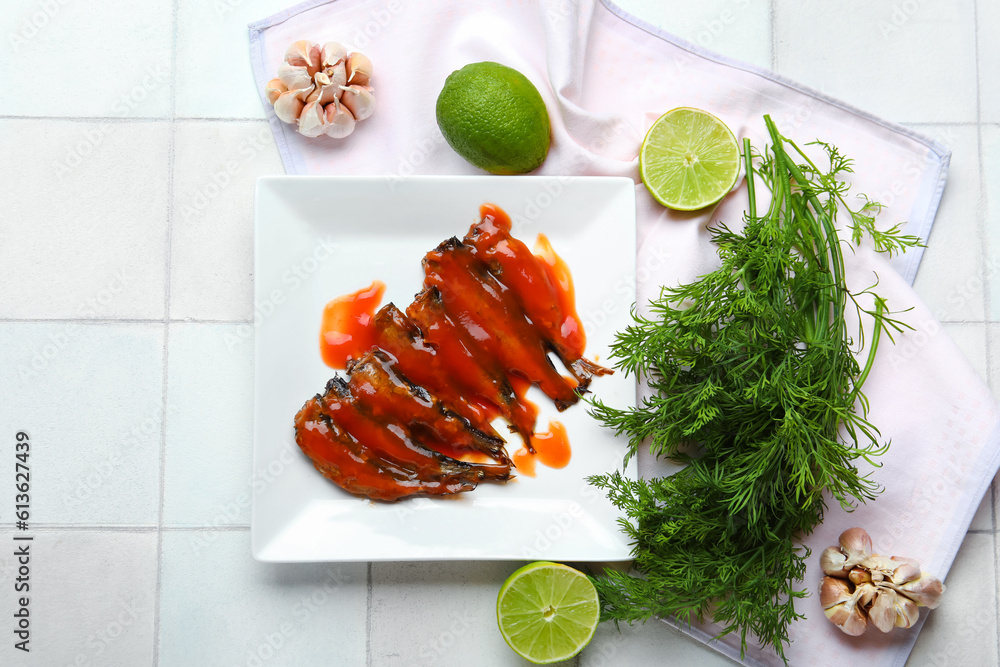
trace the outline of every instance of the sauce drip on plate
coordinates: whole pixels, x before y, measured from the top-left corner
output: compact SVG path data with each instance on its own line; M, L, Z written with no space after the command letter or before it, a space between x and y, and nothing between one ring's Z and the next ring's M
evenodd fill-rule
M570 463L571 453L571 447L565 426L560 421L550 420L547 431L535 433L532 438L535 454L530 453L526 448L522 448L513 454L512 460L519 474L531 477L536 477L536 462L550 468L558 469L566 467Z
M354 292L334 298L324 307L320 333L320 348L321 356L325 364L335 369L345 369L348 360L358 358L375 343L375 332L372 326L372 319L381 302L385 287L383 282L375 280L369 286Z

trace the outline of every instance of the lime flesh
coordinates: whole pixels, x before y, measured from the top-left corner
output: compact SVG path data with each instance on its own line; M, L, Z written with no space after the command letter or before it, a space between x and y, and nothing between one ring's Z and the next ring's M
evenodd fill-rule
M738 143L731 130L715 116L702 110L690 108L678 108L664 114L652 126L643 141L639 156L640 175L645 186L657 201L668 208L685 211L698 210L716 203L732 189L740 173L740 157Z
M600 610L596 589L586 575L568 566L549 562L536 562L520 568L505 581L498 596L497 607L498 625L507 644L522 657L536 664L547 664L568 659L576 655L590 642L599 620Z

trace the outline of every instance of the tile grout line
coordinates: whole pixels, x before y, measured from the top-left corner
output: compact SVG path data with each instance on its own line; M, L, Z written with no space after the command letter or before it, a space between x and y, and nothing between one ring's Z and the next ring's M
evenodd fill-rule
M151 524L112 525L104 524L32 524L31 529L43 532L134 532L141 533L161 530L165 532L248 532L252 527L248 524L206 525L181 525L175 526ZM0 524L0 531L15 531L15 523Z
M161 438L159 456L159 474L156 561L156 574L154 596L152 650L152 667L159 667L162 591L165 476L165 470L168 406L170 306L171 269L171 252L173 217L174 177L176 141L177 56L179 9L179 0L173 0L171 4L172 33L171 40L171 85L166 194L167 215L166 220L164 264L164 290L163 339L162 407Z
M84 318L6 318L0 317L0 324L11 323L66 323L86 325L127 324L164 324L164 318L149 319L137 318L98 318L94 319ZM167 323L174 324L180 323L203 324L254 324L252 319L239 320L231 319L185 318L168 318Z
M984 270L988 264L990 252L986 230L986 200L987 196L983 153L982 104L982 69L980 64L979 17L979 0L973 0L974 48L976 68L976 128L978 171L980 180L979 191L979 204L977 208L977 235L980 241L981 255ZM1000 619L1000 568L996 559L998 543L996 507L997 494L995 478L990 485L992 534L994 562L994 617ZM990 280L988 276L983 282L983 294L984 318L987 322L984 326L984 337L986 378L988 382L992 375L990 326L989 326L991 297ZM999 623L994 636L994 659L1000 658L1000 625ZM991 387L995 393L996 388Z
M366 667L372 667L373 662L372 657L372 645L371 641L372 627L372 612L373 590L373 579L372 575L373 567L373 562L368 562L367 567L367 596L366 619L366 640L365 644L366 660Z
M89 123L109 123L113 124L150 123L158 122L171 123L175 121L185 122L189 121L208 122L267 122L267 117L199 117L195 116L185 117L176 116L164 117L128 117L124 118L119 116L106 117L102 116L84 116L80 117L68 116L41 116L19 115L0 115L0 120L62 121Z
M769 14L770 32L770 70L777 73L777 56L775 22L775 8L776 0L770 0Z

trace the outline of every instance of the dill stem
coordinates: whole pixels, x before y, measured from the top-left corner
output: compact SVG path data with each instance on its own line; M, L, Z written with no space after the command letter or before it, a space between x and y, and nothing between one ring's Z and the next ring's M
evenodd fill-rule
M749 201L748 208L749 216L752 220L757 217L756 206L755 187L753 175L753 170L751 158L751 146L749 138L744 137L743 142L746 179Z

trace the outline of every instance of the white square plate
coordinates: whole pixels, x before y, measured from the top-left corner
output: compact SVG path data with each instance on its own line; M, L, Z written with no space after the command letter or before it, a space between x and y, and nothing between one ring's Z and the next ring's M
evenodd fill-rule
M480 204L496 203L512 217L514 234L531 246L542 232L573 272L578 312L588 333L587 358L606 361L615 332L628 325L635 296L635 185L630 179L601 177L280 177L258 178L255 208L255 399L252 552L257 560L274 562L472 559L513 560L609 561L629 559L629 544L616 522L621 513L585 478L621 467L626 444L588 415L583 403L561 413L534 387L528 396L541 408L537 428L544 431L550 417L565 424L573 452L567 467L553 470L538 464L536 478L522 476L505 484L482 484L476 490L451 497L379 503L353 497L320 475L294 443L293 416L307 399L321 391L334 372L321 361L318 344L322 309L331 298L363 288L377 278L387 284L383 304L392 301L404 309L423 284L422 255L450 236L462 237L477 219ZM595 379L590 389L607 404L623 407L636 403L635 381L618 373ZM626 472L634 478L634 461Z

